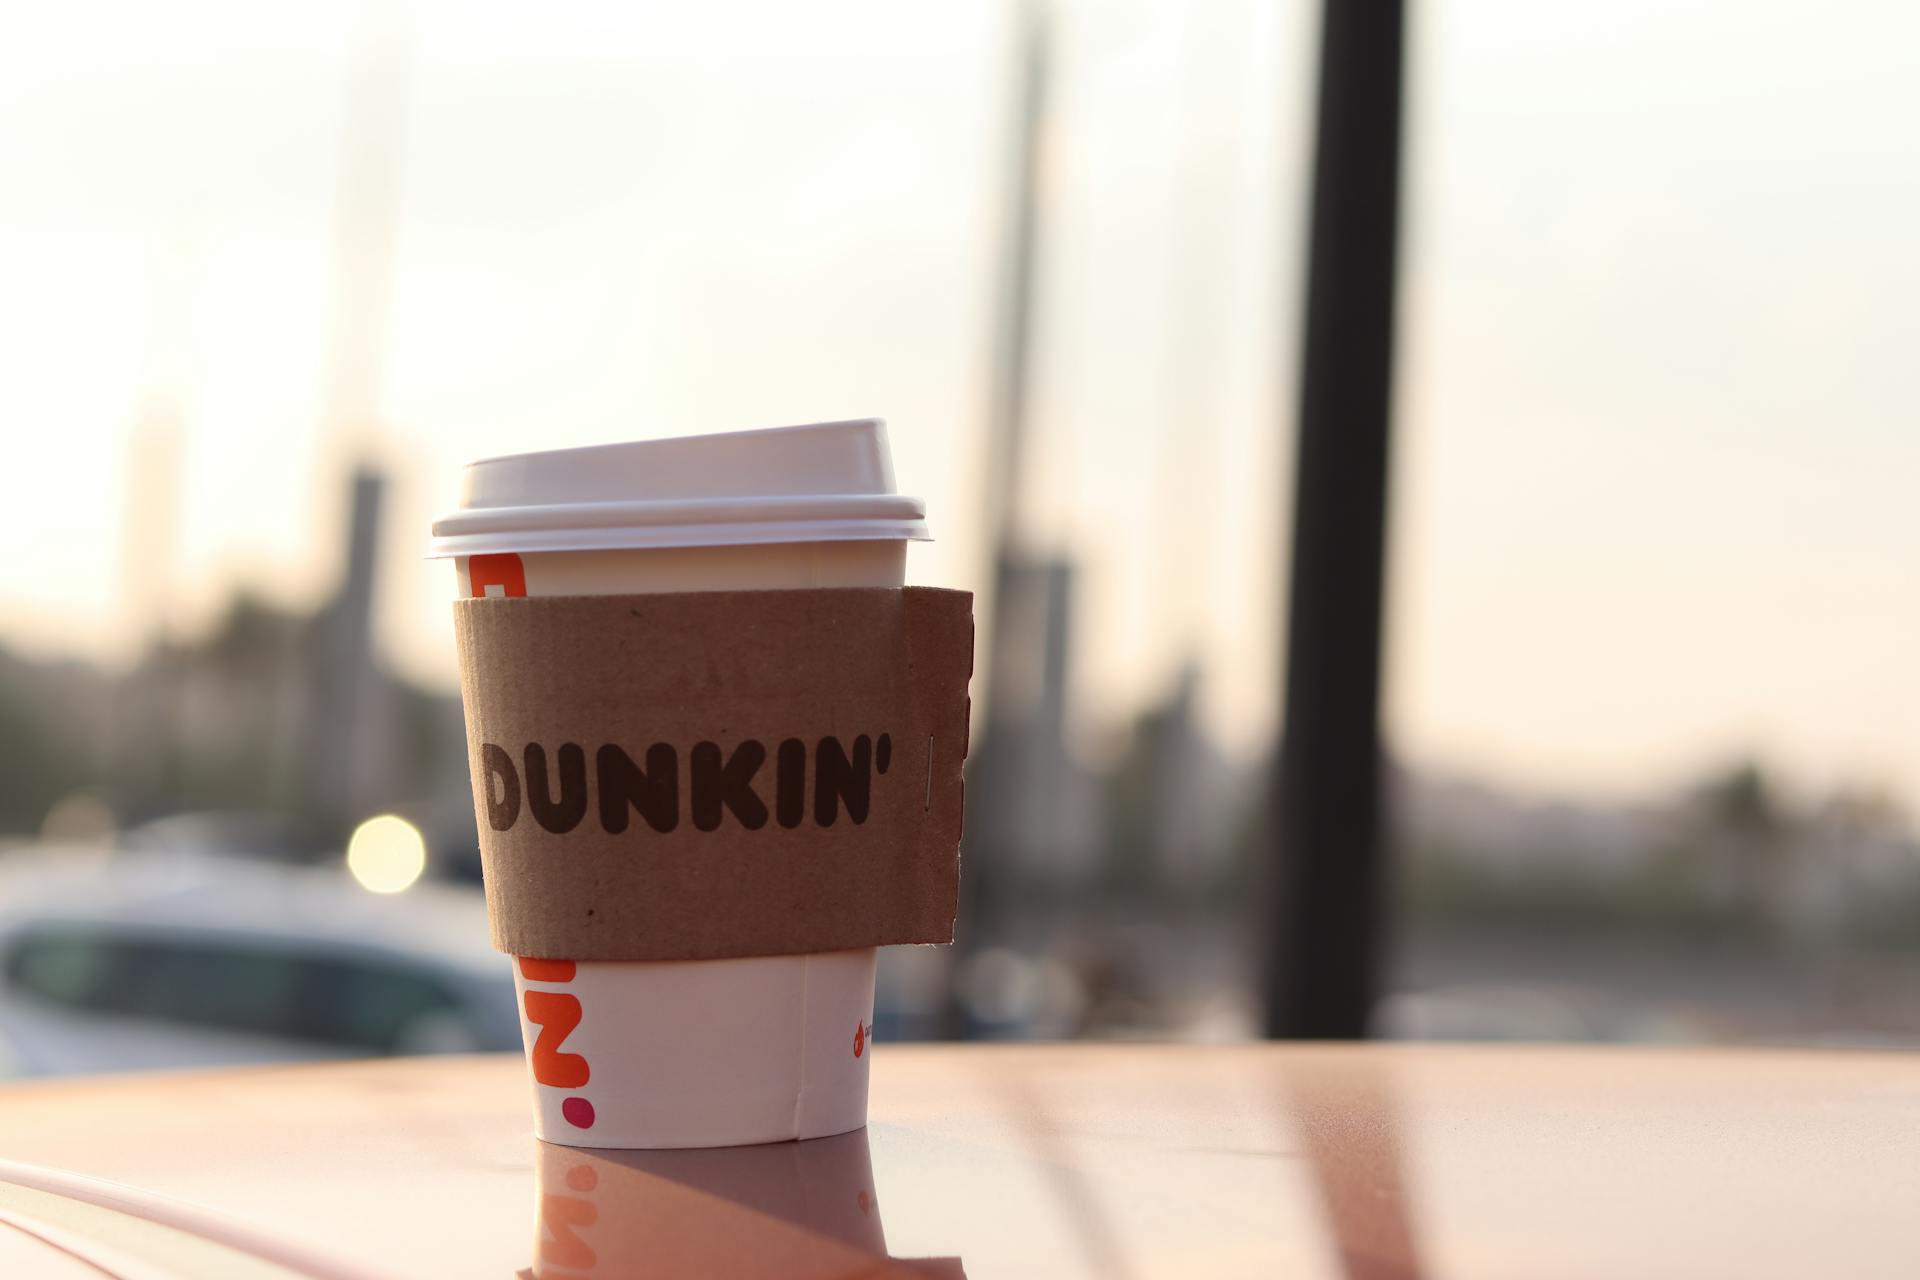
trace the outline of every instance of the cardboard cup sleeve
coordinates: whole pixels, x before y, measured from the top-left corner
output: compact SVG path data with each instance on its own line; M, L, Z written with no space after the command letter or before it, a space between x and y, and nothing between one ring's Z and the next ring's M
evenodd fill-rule
M514 956L579 960L665 961L814 953L891 944L951 942L957 895L973 637L970 592L908 587L466 599L453 605L474 793L494 946Z

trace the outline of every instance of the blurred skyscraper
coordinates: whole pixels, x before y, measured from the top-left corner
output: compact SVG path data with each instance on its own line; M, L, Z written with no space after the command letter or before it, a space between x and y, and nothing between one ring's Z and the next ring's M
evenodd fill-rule
M379 801L383 778L393 773L394 736L390 708L375 666L372 637L372 613L383 479L364 467L353 474L344 573L337 593L315 620L316 651L309 689L311 700L301 769L309 783L312 807L331 826L345 827L366 816Z
M1060 557L1025 560L1009 558L1001 563L993 627L994 653L987 702L991 711L982 732L969 789L969 854L974 861L991 860L987 875L997 894L1017 894L1032 887L1061 888L1082 884L1091 876L1100 843L1098 783L1071 753L1067 740L1067 697L1070 684L1071 624L1074 575L1071 563Z

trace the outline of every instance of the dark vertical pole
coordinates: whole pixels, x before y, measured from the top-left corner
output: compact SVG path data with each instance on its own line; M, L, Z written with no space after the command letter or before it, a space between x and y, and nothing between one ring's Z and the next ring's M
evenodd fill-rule
M1380 807L1379 695L1404 29L1402 0L1325 0L1300 401L1283 738L1274 790L1276 853L1267 1021L1269 1035L1293 1038L1352 1038L1365 1036L1381 960L1385 846Z

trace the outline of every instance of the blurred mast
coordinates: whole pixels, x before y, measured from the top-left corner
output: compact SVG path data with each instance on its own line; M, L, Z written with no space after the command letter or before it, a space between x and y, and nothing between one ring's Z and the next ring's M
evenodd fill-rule
M182 225L175 234L157 240L152 317L143 379L145 387L132 430L122 554L122 596L130 657L136 665L170 638L176 566L183 456L188 431L196 315L202 272L198 227L182 215Z
M1014 125L1011 144L1009 223L994 335L984 515L998 568L1016 548L1030 396L1036 263L1039 249L1038 192L1043 120L1047 96L1048 44L1047 17L1039 0L1030 0L1021 6Z
M1379 981L1386 854L1380 804L1382 762L1379 694L1397 228L1404 16L1402 0L1325 0L1323 18L1304 349L1302 358L1283 734L1273 787L1274 872L1266 1017L1268 1035L1295 1038L1364 1037Z
M413 71L414 43L410 5L389 6L369 1L360 5L351 48L351 80L346 94L342 170L336 209L332 328L323 412L324 428L345 437L354 452L365 452L379 417L384 382L390 295L397 233L401 149Z
M99 752L106 765L105 797L119 820L144 814L167 794L167 772L175 753L176 690L156 669L172 636L183 458L189 421L191 349L201 264L198 241L184 217L180 235L156 241L156 274L142 398L131 430L121 553L121 594L126 665L114 685Z
M342 176L337 202L332 330L322 412L324 430L344 444L353 466L346 555L341 584L323 617L313 714L303 767L321 822L341 827L361 819L376 744L370 741L375 717L372 630L377 538L383 481L371 463L384 393L392 276L397 235L402 141L413 73L415 36L411 4L389 6L369 0L359 6L351 48L352 70L345 105Z
M1005 681L1016 665L1010 655L1016 634L1004 605L1020 566L1020 502L1026 453L1039 243L1039 178L1047 87L1049 30L1044 0L1028 0L1019 6L1004 259L995 315L984 487L985 526L990 541L991 571L988 590L976 608L988 619L985 712L972 731L971 779L994 777L992 718L1006 708ZM949 1038L964 1036L969 1028L959 990L963 968L989 931L981 927L995 904L996 849L981 836L990 826L975 814L965 846L958 917L942 1031Z

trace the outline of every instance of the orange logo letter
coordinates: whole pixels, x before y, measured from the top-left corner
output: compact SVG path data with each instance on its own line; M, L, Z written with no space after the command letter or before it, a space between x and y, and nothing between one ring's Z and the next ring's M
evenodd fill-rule
M560 1052L560 1046L582 1020L582 1008L578 999L570 994L528 990L524 995L524 1007L528 1019L542 1027L530 1054L532 1071L537 1082L558 1088L575 1089L585 1085L590 1077L587 1060L578 1054Z

